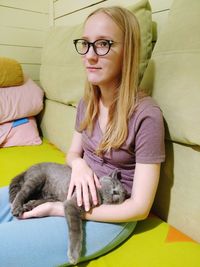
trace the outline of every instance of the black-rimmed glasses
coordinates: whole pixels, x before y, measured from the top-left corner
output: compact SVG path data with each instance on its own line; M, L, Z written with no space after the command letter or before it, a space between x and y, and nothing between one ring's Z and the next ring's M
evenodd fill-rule
M114 42L115 41L103 39L99 39L93 42L90 42L84 39L74 39L73 42L75 46L77 52L81 55L85 55L89 50L90 46L92 46L94 50L95 53L99 56L103 56L107 54L110 50L111 47Z

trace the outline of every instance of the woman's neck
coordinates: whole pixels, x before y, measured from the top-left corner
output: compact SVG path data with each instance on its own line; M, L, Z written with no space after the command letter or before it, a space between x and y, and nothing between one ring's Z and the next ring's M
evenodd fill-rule
M104 107L109 108L112 103L115 96L115 90L117 89L110 89L104 88L100 88L101 93L101 97L100 98L101 102Z

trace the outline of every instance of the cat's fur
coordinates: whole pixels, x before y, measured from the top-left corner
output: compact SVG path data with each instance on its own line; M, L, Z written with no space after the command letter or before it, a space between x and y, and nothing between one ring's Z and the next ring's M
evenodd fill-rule
M82 248L83 234L81 214L85 208L77 206L76 196L75 192L70 200L66 200L71 174L71 169L69 166L56 163L46 162L44 163L35 164L26 171L13 178L9 187L9 193L12 210L13 215L19 217L23 212L31 210L35 207L43 203L51 201L62 201L64 206L66 220L67 220L69 231L69 241L68 256L71 263L76 264L80 256ZM97 190L99 203L111 204L120 203L125 199L126 193L118 178L118 172L114 171L110 176L104 176L100 178L101 188Z

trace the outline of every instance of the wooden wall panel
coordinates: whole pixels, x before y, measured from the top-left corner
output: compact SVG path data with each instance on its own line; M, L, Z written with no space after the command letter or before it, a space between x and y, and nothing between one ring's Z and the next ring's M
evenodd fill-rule
M34 11L12 8L5 7L0 5L0 25L3 26L7 26L19 28L34 29L42 30L47 28L48 26L48 21L44 13L32 12Z
M57 20L60 17L62 17L74 12L74 11L81 10L87 7L89 7L96 4L100 2L105 2L106 0L101 1L99 0L83 0L85 1L79 0L74 1L72 0L68 0L66 3L66 0L59 0L54 3L54 15Z
M48 13L49 9L48 5L48 1L44 0L40 1L38 0L32 1L34 0L1 0L0 2L0 6L4 6L10 8L20 9L23 10L27 10L44 13Z
M9 45L23 47L31 47L42 48L45 38L45 33L44 31L24 29L23 28L5 27L1 27L0 25L0 44L4 46ZM0 53L1 55L1 51L0 49Z
M0 3L0 56L6 57L13 58L19 61L23 68L24 72L37 82L39 82L39 74L41 59L41 53L45 38L46 38L46 33L49 26L49 0L38 1L26 0L20 0L16 1L12 0L1 0Z
M17 46L7 45L5 46L1 46L0 51L1 51L1 55L2 57L6 57L9 55L10 58L13 58L20 62L22 64L29 64L31 61L31 64L40 64L41 60L41 50L39 47L38 49L34 47L25 47Z
M56 26L61 25L74 25L78 22L84 21L87 15L99 6L114 5L118 5L127 6L138 2L141 0L128 0L124 1L118 0L102 0L104 1L96 0L88 0L84 1L80 0L75 0L77 1L71 0L66 1L64 0L53 0L52 3L52 8L51 12L52 16L52 20L51 24ZM159 33L163 27L166 21L169 11L171 5L174 0L149 0L152 8L152 16L154 23L154 29ZM155 37L157 33L154 34Z

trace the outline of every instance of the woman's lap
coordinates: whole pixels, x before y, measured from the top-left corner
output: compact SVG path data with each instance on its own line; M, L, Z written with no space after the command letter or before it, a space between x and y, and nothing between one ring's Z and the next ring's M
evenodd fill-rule
M1 242L0 253L0 266L18 267L31 267L35 266L40 267L53 267L58 265L67 261L67 243L66 224L64 218L52 217L37 219L20 220L1 224L0 227L0 238Z
M0 266L19 267L30 267L34 266L41 267L52 267L67 261L67 232L66 234L67 227L65 218L59 217L51 217L22 220L17 219L12 216L8 199L8 188L6 187L0 189L0 238L1 242L0 253Z
M11 267L53 267L68 262L67 254L68 240L68 230L65 218L61 217L53 217L39 218L24 220L19 220L13 217L10 211L10 207L8 199L8 188L0 188L0 238L1 242L0 253L0 267L10 266ZM83 253L88 259L92 256L97 256L108 251L113 247L113 242L110 248L110 241L116 240L116 237L120 235L125 230L125 235L122 235L122 238L118 240L118 244L122 242L131 232L127 227L123 227L127 224L115 224L92 222L84 222L84 228L85 236ZM107 247L107 250L101 250ZM134 226L131 226L134 230Z
M11 221L15 219L12 215L10 208L9 199L8 191L8 187L2 187L4 188L0 188L0 224L4 222L8 222Z

